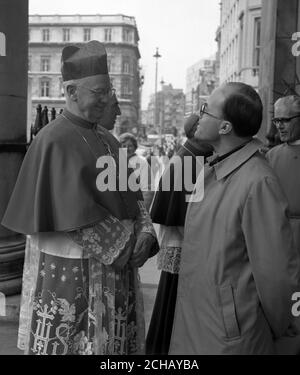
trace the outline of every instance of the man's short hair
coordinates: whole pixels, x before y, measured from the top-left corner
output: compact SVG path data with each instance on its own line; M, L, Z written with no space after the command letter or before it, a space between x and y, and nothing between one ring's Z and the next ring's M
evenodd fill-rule
M282 97L277 100L274 105L275 106L275 110L280 104L280 106L284 106L287 109L294 112L295 114L298 113L300 114L300 97L295 95L291 95L283 97Z
M121 134L119 138L119 142L122 143L127 141L130 140L135 148L136 150L138 146L136 137L131 133L128 132L126 133Z
M248 137L256 135L261 127L263 112L263 105L260 97L253 87L239 82L230 82L225 85L225 87L230 87L234 90L226 97L223 109L223 117L232 124L234 131L238 137Z

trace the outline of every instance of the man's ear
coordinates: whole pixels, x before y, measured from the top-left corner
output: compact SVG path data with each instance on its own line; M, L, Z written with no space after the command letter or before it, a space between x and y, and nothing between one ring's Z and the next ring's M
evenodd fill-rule
M77 101L77 87L74 85L68 85L67 87L67 91L69 98L73 101Z
M220 125L219 132L219 134L225 135L230 133L232 131L233 127L231 123L227 121L223 121Z

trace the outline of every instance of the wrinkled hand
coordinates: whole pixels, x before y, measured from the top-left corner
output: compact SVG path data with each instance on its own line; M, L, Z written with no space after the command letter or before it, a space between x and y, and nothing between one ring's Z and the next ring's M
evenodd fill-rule
M152 248L156 241L156 238L151 235L152 234L146 233L140 233L140 234L137 239L133 252L130 259L130 264L134 267L141 267L146 262L148 258Z
M112 263L112 265L116 270L120 270L123 269L130 259L131 256L133 252L134 247L136 242L136 238L132 233L125 247L121 252L121 253L117 259Z

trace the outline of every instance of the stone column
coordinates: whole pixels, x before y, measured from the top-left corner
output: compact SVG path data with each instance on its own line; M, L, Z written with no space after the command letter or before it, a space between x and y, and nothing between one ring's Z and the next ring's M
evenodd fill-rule
M27 96L28 47L28 0L0 0L0 222L3 216L15 184L20 167L26 151ZM19 293L21 288L24 253L25 237L21 235L8 230L0 225L0 292L9 295Z
M262 38L260 80L260 93L262 97L264 106L264 124L263 131L267 131L271 124L271 119L273 116L273 104L280 96L291 94L291 91L287 91L287 85L297 89L296 82L297 71L300 79L299 61L300 57L295 57L292 53L292 46L296 42L292 40L292 36L295 32L300 31L299 25L300 15L300 0L262 0Z

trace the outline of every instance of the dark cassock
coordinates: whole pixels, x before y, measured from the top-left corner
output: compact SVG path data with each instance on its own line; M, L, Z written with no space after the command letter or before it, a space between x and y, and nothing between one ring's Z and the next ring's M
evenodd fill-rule
M28 149L2 223L5 227L27 235L20 317L18 347L30 355L71 354L144 354L145 335L143 305L138 269L128 263L121 269L114 268L113 263L140 232L155 234L150 218L145 209L140 192L126 191L101 191L101 174L107 168L99 163L100 157L109 155L114 162L117 181L119 176L119 143L105 128L99 133L95 125L65 109L60 116L41 130ZM96 42L90 42L81 48L72 46L63 50L62 71L64 81L99 74L107 75L106 55Z
M176 156L172 158L161 179L153 201L152 207L150 212L153 223L159 224L158 237L160 248L157 259L158 267L161 271L157 294L146 341L146 353L152 355L161 355L168 354L173 322L176 301L178 278L179 271L185 219L187 207L194 185L207 157L211 155L213 151L212 147L206 144L197 142L193 139L188 139L179 150ZM199 116L193 115L188 121L197 123ZM190 189L184 183L184 178L189 178L191 183ZM171 181L168 189L168 181ZM180 169L181 173L177 173Z

